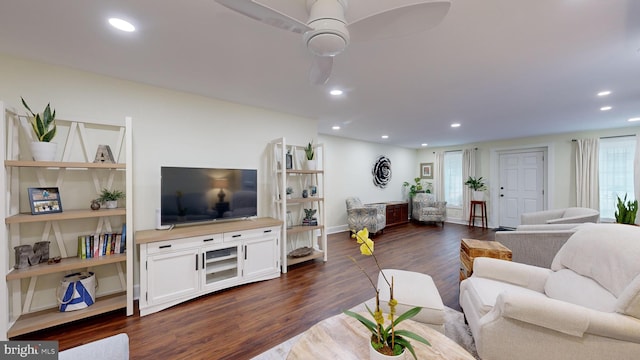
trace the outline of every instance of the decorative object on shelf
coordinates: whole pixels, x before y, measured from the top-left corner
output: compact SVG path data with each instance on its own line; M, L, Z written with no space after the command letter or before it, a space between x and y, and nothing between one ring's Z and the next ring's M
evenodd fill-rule
M293 161L292 157L291 150L290 148L286 150L288 151L287 152L285 156L286 158L286 169L292 169L293 167Z
M293 228L293 221L291 211L287 211L286 214L286 219L287 229L289 229Z
M308 191L307 189L303 189L302 192L302 196L303 198L307 198L309 195Z
M50 141L55 137L57 129L55 121L55 108L52 112L49 102L41 115L33 112L27 104L25 100L21 97L22 104L27 110L31 125L35 135L34 141L30 144L32 156L35 161L54 161L57 151L57 144Z
M107 209L112 209L117 208L117 200L125 197L124 191L116 190L111 190L104 188L101 193L97 199L101 203L105 204Z
M373 177L373 181L374 185L380 188L384 189L388 185L391 180L391 174L392 176L391 167L391 163L390 159L385 156L381 155L377 159L374 164L372 171Z
M58 188L28 188L29 201L32 215L62 212L62 207L61 200Z
M473 192L473 201L484 201L484 190L486 190L486 186L483 177L474 178L476 177L469 176L467 180L463 183L468 186Z
M376 295L375 299L376 307L374 311L365 305L369 314L373 317L373 321L355 312L347 310L343 313L356 319L366 327L372 334L370 341L371 346L374 352L389 356L397 356L402 354L407 350L417 359L415 352L411 344L407 338L415 340L430 346L430 342L412 331L396 329L396 326L403 321L415 316L421 311L421 307L415 307L400 315L396 319L395 314L395 308L397 301L393 296L394 281L393 276L389 282L382 269L378 260L374 253L374 242L370 239L368 230L365 228L351 235L360 245L360 254L367 256L371 256L374 260L379 271L380 276L382 276L390 290L390 298L389 302L390 314L388 315L389 325L385 327L385 320L380 306L379 291L371 278L355 258L349 256L350 258L367 277L369 281L374 288ZM376 359L376 354L370 353L371 359Z
M303 209L305 213L305 217L304 217L302 225L309 226L317 226L317 219L312 216L318 211L315 209Z
M433 179L433 163L421 163L420 166L420 170L421 178L426 179Z
M91 201L90 208L93 210L99 210L101 206L101 205L98 199L95 199Z
M58 294L57 294L60 312L65 312L83 309L88 307L94 305L97 285L97 281L94 273L85 271L66 275L62 280L58 288Z
M313 145L311 140L305 148L306 166L307 170L315 170L317 167L315 156L315 153Z
M47 264L51 265L52 264L56 263L60 263L62 258L60 256L56 256L58 257L49 258L47 262Z
M109 145L99 145L95 156L94 163L115 163L115 160L112 152Z
M34 257L31 262L33 266L37 263L41 263L49 261L49 257L50 241L41 241L35 243L33 247Z
M638 207L638 201L637 199L632 202L631 200L627 200L627 194L625 194L624 199L620 199L617 195L617 209L615 212L615 217L616 223L625 224L635 224Z
M286 189L286 191L287 199L291 199L292 197L292 195L294 191L292 187L288 186Z
M14 246L15 256L15 261L14 268L19 269L26 268L30 266L31 258L34 254L32 245L20 245L15 247Z
M310 196L314 197L317 196L317 186L313 185L311 186L310 187Z
M301 247L290 252L289 254L292 258L296 258L303 257L310 255L313 251L314 250L310 247Z

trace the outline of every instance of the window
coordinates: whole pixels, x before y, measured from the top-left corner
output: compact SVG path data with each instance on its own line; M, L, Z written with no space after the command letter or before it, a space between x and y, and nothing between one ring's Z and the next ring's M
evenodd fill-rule
M462 207L463 188L462 169L462 151L452 151L444 153L444 195L448 207Z
M615 219L615 214L618 195L622 200L627 193L627 200L634 200L634 157L636 149L636 137L618 137L616 138L610 138L600 139L599 152L599 191L600 213L601 219Z

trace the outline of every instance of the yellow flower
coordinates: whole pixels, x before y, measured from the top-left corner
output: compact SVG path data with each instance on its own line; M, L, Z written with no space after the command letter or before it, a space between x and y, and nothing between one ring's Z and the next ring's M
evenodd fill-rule
M384 325L384 319L382 311L379 309L374 312L374 318L377 324L382 325Z
M369 233L367 228L364 228L351 236L354 238L356 238L357 242L357 243L361 244L363 243L365 239L369 239Z
M370 256L373 254L374 246L374 242L370 239L367 238L362 244L360 247L360 251L362 255L365 255Z

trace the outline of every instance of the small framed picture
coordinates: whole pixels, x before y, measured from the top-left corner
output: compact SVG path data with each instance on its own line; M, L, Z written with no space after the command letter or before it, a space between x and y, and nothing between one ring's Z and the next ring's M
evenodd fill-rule
M62 212L62 207L61 200L58 188L54 187L55 188L28 188L29 199L30 203L31 213L34 215Z
M433 179L433 163L421 163L420 166L420 170L421 178L424 179Z

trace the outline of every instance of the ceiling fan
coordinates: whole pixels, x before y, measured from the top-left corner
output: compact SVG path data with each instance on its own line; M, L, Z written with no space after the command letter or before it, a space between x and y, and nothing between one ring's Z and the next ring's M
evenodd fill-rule
M216 0L221 5L254 19L275 27L301 34L308 49L314 56L309 78L312 84L321 85L327 82L332 70L334 57L344 51L349 44L352 36L355 41L362 41L395 37L404 35L432 28L440 22L449 10L450 0L417 0L407 5L395 6L372 15L368 15L349 23L345 20L345 14L348 9L348 0L306 0L306 5L309 15L306 23L287 15L282 12L260 3L255 0ZM389 0L390 4L395 1Z

